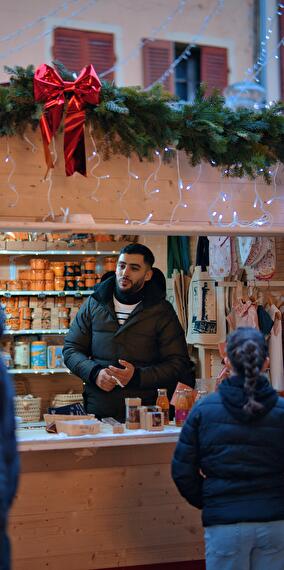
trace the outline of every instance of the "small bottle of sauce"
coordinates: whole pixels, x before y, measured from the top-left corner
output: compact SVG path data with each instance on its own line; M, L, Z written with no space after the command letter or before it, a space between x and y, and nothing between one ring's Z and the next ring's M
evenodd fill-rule
M168 425L169 423L169 412L170 404L167 395L167 389L163 388L159 388L158 391L158 396L156 401L156 405L161 407L161 409L164 414L164 425Z
M186 390L177 390L176 396L175 409L175 423L177 427L181 427L183 426L190 409L190 402Z

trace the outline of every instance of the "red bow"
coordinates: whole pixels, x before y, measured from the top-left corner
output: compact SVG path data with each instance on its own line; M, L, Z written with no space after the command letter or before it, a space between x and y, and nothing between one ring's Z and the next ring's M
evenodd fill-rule
M34 79L34 92L35 100L44 103L44 111L40 121L40 125L42 134L45 156L48 170L54 166L49 148L50 141L57 131L61 122L63 114L65 101L64 92L72 92L72 96L68 103L64 123L64 147L65 167L66 175L70 176L76 171L86 176L86 164L84 134L85 112L84 108L86 103L95 104L99 104L99 96L101 88L101 83L92 65L84 67L76 81L72 82L63 81L60 76L53 68L43 63L35 72Z

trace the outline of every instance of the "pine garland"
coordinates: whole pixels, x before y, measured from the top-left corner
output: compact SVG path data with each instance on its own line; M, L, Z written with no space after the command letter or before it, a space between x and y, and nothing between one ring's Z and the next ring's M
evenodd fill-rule
M86 109L86 124L92 126L99 147L105 158L109 158L113 154L121 154L125 156L136 153L140 159L153 160L154 151L158 149L162 151L166 147L173 147L185 151L191 164L196 165L203 161L209 162L213 166L224 169L227 176L240 177L246 175L253 178L261 173L268 183L270 179L269 168L279 161L284 163L284 126L283 105L279 103L259 112L241 108L235 112L226 107L223 97L216 93L206 98L202 87L193 104L181 104L159 85L146 92L137 87L118 87L103 80L102 85L100 104L96 106L88 105ZM4 69L10 76L9 86L0 86L0 137L22 135L28 127L37 129L42 111L42 106L34 101L33 90L34 67L30 65L26 68L18 67ZM63 80L73 80L72 74L59 62L54 62Z

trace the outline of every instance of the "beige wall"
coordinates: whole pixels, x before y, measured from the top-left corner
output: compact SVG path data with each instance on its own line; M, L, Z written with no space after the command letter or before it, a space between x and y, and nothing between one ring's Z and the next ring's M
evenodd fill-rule
M74 2L69 1L68 8L26 31L10 41L0 42L0 65L20 65L50 63L52 58L51 52L52 44L52 27L57 26L75 27L79 29L114 32L116 43L115 48L118 64L135 49L140 39L150 36L153 29L159 27L161 23L178 5L178 0L99 0L92 2L85 0ZM253 0L226 0L220 14L214 17L196 43L226 47L229 51L230 83L244 79L244 73L252 63L253 37ZM199 2L187 0L183 14L177 14L168 27L158 33L156 37L187 43L195 40L205 18L213 10L217 0L203 0ZM47 3L42 0L21 0L10 0L1 11L0 28L0 37L20 29L41 16L46 15L62 4L59 0L51 0ZM116 74L117 85L142 84L142 71L141 54L137 54L128 64L120 67ZM72 11L77 11L84 6L90 6L75 17L71 17ZM7 80L7 76L1 70L0 81Z

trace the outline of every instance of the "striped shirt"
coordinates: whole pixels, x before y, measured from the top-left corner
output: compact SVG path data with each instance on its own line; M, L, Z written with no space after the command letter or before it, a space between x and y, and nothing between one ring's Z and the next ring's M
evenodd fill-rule
M113 298L114 306L116 315L119 325L123 325L125 323L129 316L135 308L139 303L140 301L138 303L129 305L128 304L124 304L120 302L114 297Z

